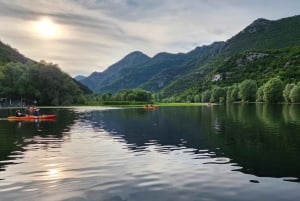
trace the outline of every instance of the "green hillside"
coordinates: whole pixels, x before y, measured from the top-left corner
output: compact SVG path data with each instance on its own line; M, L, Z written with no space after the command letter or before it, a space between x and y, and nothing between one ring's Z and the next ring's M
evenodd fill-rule
M223 44L223 42L217 42L213 44L208 46L197 47L189 53L184 54L184 62L179 65L173 65L172 67L170 62L170 67L163 70L157 73L146 82L140 85L139 87L153 92L157 92L162 89L166 88L166 86L170 86L170 84L184 76L191 71L199 66L203 65L208 62L212 59L217 55L220 48ZM185 85L187 82L180 85L184 91L186 89ZM176 93L174 90L172 93ZM186 86L191 86L190 84Z
M18 102L21 99L29 104L35 99L39 105L66 105L85 102L84 94L91 93L89 89L69 76L69 75L61 71L57 65L51 63L41 62L36 62L25 57L16 50L0 42L0 92L1 104L8 104L3 102L3 100L10 100Z
M291 17L282 19L275 21L271 21L263 19L258 19L239 33L224 43L222 45L218 50L217 55L203 64L204 65L199 65L194 69L168 85L162 90L162 94L166 97L174 95L178 95L184 93L188 93L195 90L202 91L208 88L202 84L200 84L211 78L212 74L219 66L224 65L223 69L227 67L224 63L232 58L237 57L241 54L248 51L271 51L280 48L296 48L300 46L300 16ZM240 79L247 79L247 75L243 75ZM289 69L283 68L282 67L281 73ZM251 77L254 78L255 74ZM291 50L292 53L295 50ZM259 77L258 72L257 75Z
M5 63L13 61L14 62L27 63L25 62L31 61L31 60L27 58L20 53L15 49L14 49L8 45L0 41L0 64L5 64Z
M292 83L298 83L300 80L300 46L298 47L288 48L284 48L276 50L254 51L249 51L232 56L231 58L223 62L217 66L201 80L194 84L193 87L185 91L181 96L185 97L190 94L201 94L207 90L211 90L216 87L229 87L241 83L245 80L254 80L259 88L271 79L277 77L285 84ZM180 83L182 80L178 80Z
M143 53L135 52L129 54L115 64L111 66L101 73L95 72L86 78L80 81L95 92L100 93L104 93L109 92L113 93L125 89L141 88L153 92L157 92L187 73L194 69L199 65L201 65L213 58L217 55L218 49L222 46L223 42L217 42L208 46L198 47L187 53L180 53L176 54L166 53L159 53L152 58L146 57Z
M107 90L106 91L107 86L113 85L115 83L122 77L131 72L134 67L145 63L151 59L146 55L141 52L137 51L136 51L129 54L122 59L116 63L112 65L106 70L103 72L95 72L86 78L79 81L89 87L92 90L96 92L106 92ZM114 92L113 87L112 87L107 91Z
M271 78L277 76L281 78L284 82L289 83L295 82L299 81L300 77L300 46L296 47L279 49L277 50L255 51L250 51L239 54L234 56L225 62L221 65L213 72L212 77L217 74L221 75L220 81L216 81L221 85L231 85L234 83L238 83L246 79L252 79L257 81L258 85L260 85L264 83Z
M289 62L283 59L284 55L288 57L287 52L295 52L300 45L300 16L295 16L273 21L262 19L256 20L235 36L224 42L217 42L206 46L198 47L187 53L174 54L164 53L158 53L155 57L146 59L139 63L135 62L125 65L124 59L118 62L119 68L113 71L114 65L110 67L102 73L94 73L82 82L88 86L94 91L100 93L110 92L113 93L123 89L128 89L141 88L156 93L160 93L165 97L176 96L182 94L187 94L194 91L202 91L208 88L201 83L206 83L219 69L221 73L225 72L227 68L231 68L230 63L235 58L239 57L247 52L270 52L270 56L265 58L263 62L273 62L271 54L275 57L280 56L277 60L278 65L273 74L279 73L283 76L288 76L290 69L281 67L279 63ZM247 64L244 71L251 71L252 73L246 73L241 75L240 79L247 79L248 77L260 80L260 74L254 72L256 68L251 67ZM274 55L276 49L281 49L286 48L285 50L280 50L280 55ZM254 62L252 65L263 65ZM139 56L133 59L139 61ZM230 74L230 69L226 74ZM272 63L268 66L274 66ZM247 69L249 67L252 71ZM233 78L237 81L239 79ZM294 49L288 50L290 48Z
M258 19L256 20L235 36L228 40L222 49L221 52L222 55L231 55L239 53L246 50L256 50L275 49L300 45L300 16L295 16L273 21L262 19Z
M154 76L159 73L166 70L166 69L175 68L183 64L185 60L185 54L178 54L160 53L147 62L142 65L136 65L126 69L121 76L109 85L108 85L97 90L97 92L116 92L122 89L129 89L138 88L145 83Z

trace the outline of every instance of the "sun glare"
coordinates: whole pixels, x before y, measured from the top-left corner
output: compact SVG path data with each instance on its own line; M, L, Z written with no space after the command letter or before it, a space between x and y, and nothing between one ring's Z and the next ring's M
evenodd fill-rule
M52 20L47 18L44 18L40 20L36 23L36 29L39 34L44 37L48 38L52 38L56 37L58 33L57 32L57 26Z

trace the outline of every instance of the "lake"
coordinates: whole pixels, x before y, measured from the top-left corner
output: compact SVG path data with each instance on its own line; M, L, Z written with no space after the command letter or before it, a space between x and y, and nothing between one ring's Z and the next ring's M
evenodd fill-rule
M204 201L228 201L236 200L240 201L267 200L277 201L286 200L294 201L300 199L300 105L286 105L246 104L240 105L181 107L162 107L156 110L146 110L142 108L108 108L102 107L42 108L41 113L56 113L57 119L53 122L8 122L5 117L14 114L14 110L0 109L0 201L31 201L35 200L50 201L81 201L85 200L100 201Z

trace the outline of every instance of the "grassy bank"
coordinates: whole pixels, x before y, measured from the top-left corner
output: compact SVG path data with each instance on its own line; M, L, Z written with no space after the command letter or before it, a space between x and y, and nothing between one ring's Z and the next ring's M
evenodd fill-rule
M207 105L207 103L156 103L154 104L161 107L174 106L200 106Z
M147 102L138 102L120 101L108 101L106 102L102 102L91 104L78 105L64 106L36 106L39 108L52 108L71 107L82 107L86 106L97 107L101 106L106 107L104 106L117 107L142 107L148 104ZM160 107L164 107L187 106L200 106L207 105L207 103L150 103L150 104L155 105ZM5 109L6 108L14 109L27 108L25 107L0 107L1 108Z
M148 104L157 105L155 106L164 107L181 106L200 106L207 105L207 103L161 103L153 102L155 103L139 102L119 101L107 101L105 102L99 102L101 103L82 105L85 106L105 106L122 107L142 107Z

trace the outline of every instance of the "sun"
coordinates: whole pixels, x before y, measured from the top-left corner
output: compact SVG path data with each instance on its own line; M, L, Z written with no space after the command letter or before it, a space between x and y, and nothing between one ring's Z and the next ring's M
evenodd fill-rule
M57 26L51 19L47 18L43 18L38 21L37 20L36 27L36 31L42 36L46 38L52 38L56 37L58 33L57 32Z

